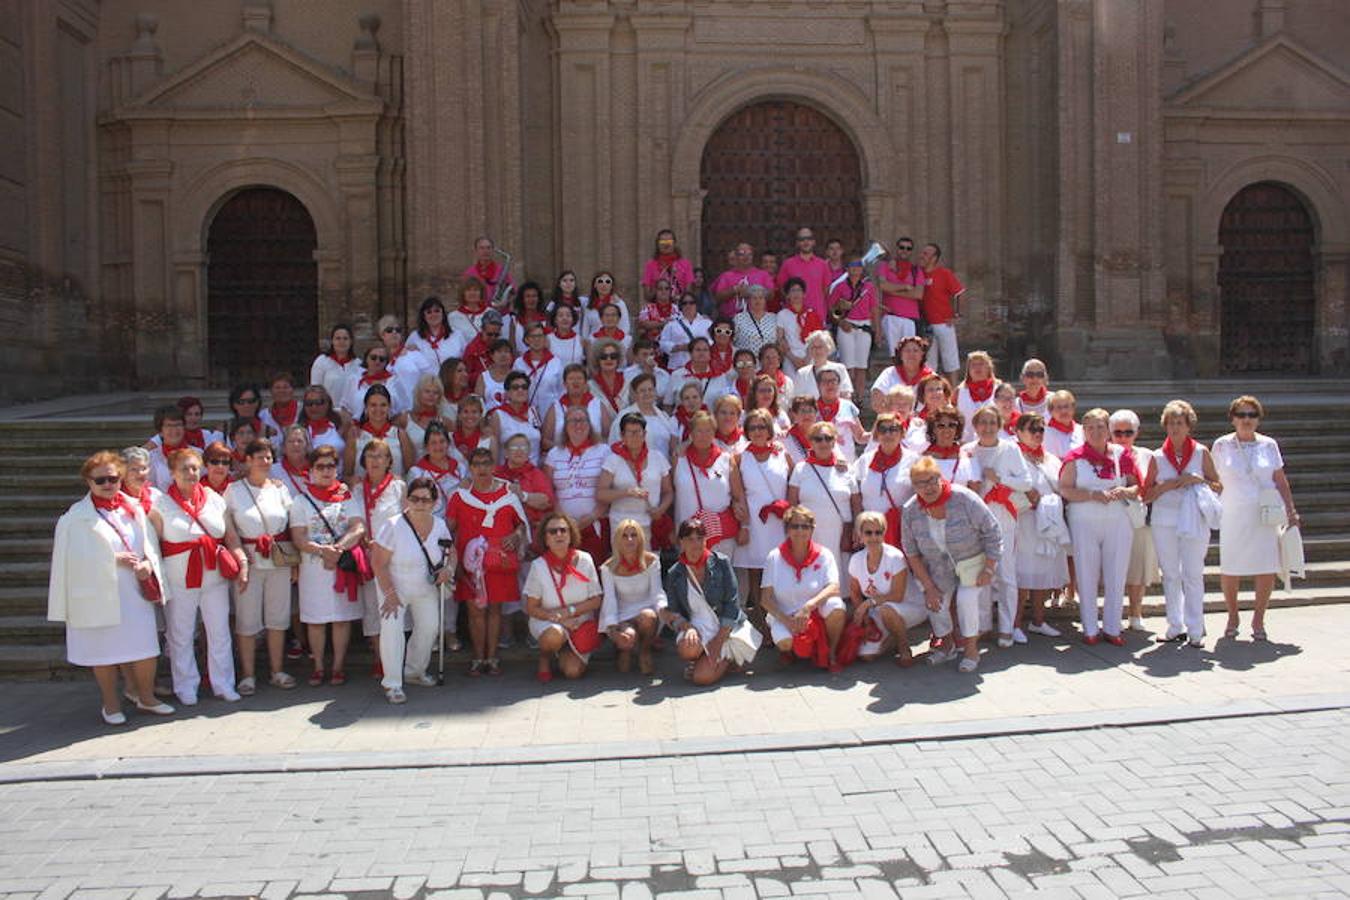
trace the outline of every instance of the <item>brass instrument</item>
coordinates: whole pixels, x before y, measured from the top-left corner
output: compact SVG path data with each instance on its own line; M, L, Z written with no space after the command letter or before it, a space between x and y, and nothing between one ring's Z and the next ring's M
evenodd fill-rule
M504 261L501 267L490 303L491 307L500 311L506 308L509 303L514 287L510 282L510 269L513 257L507 251L493 246L494 255L502 257Z

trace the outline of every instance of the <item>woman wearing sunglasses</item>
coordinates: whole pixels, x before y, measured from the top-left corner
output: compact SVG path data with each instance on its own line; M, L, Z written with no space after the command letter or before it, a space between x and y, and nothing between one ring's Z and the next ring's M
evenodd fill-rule
M605 306L612 305L616 306L620 314L617 327L627 334L633 333L627 302L616 293L614 277L611 272L601 270L593 277L589 294L581 298L583 312L580 330L584 338L589 339L603 324L601 314Z
M1134 527L1129 564L1126 577L1126 595L1129 606L1129 629L1139 631L1145 630L1142 616L1143 596L1148 586L1159 583L1160 573L1152 529L1149 523ZM1112 413L1109 422L1113 442L1125 448L1132 454L1136 470L1141 473L1148 473L1151 453L1135 444L1141 423L1133 410L1123 409Z
M1022 389L1018 394L1016 403L1019 414L1034 413L1045 419L1049 417L1049 393L1048 368L1044 362L1034 357L1024 362L1021 372Z
M607 303L599 311L600 325L588 335L587 345L592 351L595 345L603 341L610 341L616 343L620 350L621 365L625 365L629 358L633 340L632 334L624 329L621 325L620 307L614 303Z
M981 476L978 465L967 455L963 453L959 441L964 425L961 413L952 405L943 405L929 408L926 417L926 435L928 443L922 455L935 461L944 478L951 483L978 489Z
M836 572L846 572L850 554L854 545L852 521L863 510L859 485L851 469L840 465L841 459L836 455L838 438L835 426L827 422L818 422L809 429L810 451L805 459L795 465L788 482L787 501L790 506L804 505L812 510L815 540L827 550L834 559Z
M1212 453L1223 488L1220 539L1221 585L1227 610L1226 638L1238 637L1240 624L1237 598L1241 580L1250 576L1254 581L1255 603L1251 624L1252 639L1266 641L1265 615L1279 566L1279 526L1298 526L1301 520L1295 506L1277 441L1258 431L1265 412L1259 399L1245 394L1231 402L1228 415L1234 431L1215 440Z
M537 466L541 458L542 423L538 413L529 401L530 379L524 372L513 371L504 378L505 399L489 413L488 428L495 433L504 463L508 457L507 446L513 437L522 436L528 443L527 462Z
M601 399L607 416L606 428L627 402L627 387L626 378L622 366L624 355L623 347L616 341L610 338L601 337L592 342L591 348L592 360L589 388L592 395Z
M603 603L603 588L591 555L580 549L580 534L576 522L563 512L553 512L542 523L539 555L531 562L523 590L530 631L540 646L536 677L542 685L553 679L552 660L557 657L559 671L566 679L576 679L584 675L591 654L600 642L597 617Z
M440 493L434 481L418 477L409 484L401 513L383 520L372 544L372 560L379 599L378 651L386 700L395 705L407 702L403 687L406 682L427 688L438 683L427 671L436 637L439 618L439 585L451 585L457 562L453 548L442 550L441 543L451 540L447 523L431 514ZM411 635L405 640L405 631L409 609L413 615Z
M834 554L825 546L813 539L816 517L810 508L795 503L783 515L787 539L770 552L765 562L759 602L767 613L771 637L780 652L786 655L793 651L796 637L808 629L819 628L828 646L828 668L833 673L841 670L835 654L847 620L847 609L840 590L840 571ZM815 627L811 623L813 617L820 621Z
M307 387L303 395L301 424L305 427L309 436L311 448L328 447L333 449L340 461L345 450L346 443L341 434L341 416L334 407L333 400L321 386L313 385ZM364 409L364 392L362 392L362 409Z
M882 639L873 646L863 645L859 654L870 659L880 654L890 642L894 640L896 664L905 669L913 665L913 656L909 645L908 628L910 624L903 604L908 580L907 566L903 552L897 547L886 542L887 522L881 512L863 511L856 521L857 536L863 550L852 555L847 573L852 621L862 626L869 618L883 634ZM928 615L926 610L920 610L923 614L914 621L915 626Z
M146 598L141 584L152 578L165 585L158 541L140 504L121 494L123 463L116 454L104 450L86 459L80 470L88 492L61 516L55 530L48 597L48 619L66 624L67 657L71 664L91 667L102 698L101 717L108 726L126 724L117 674L124 673L126 695L140 711L158 715L170 715L176 710L154 697L154 677L159 652L154 604Z
M1059 630L1045 621L1045 606L1052 593L1061 589L1068 581L1067 553L1069 538L1061 499L1058 495L1060 460L1044 449L1045 421L1039 413L1026 413L1019 416L1016 428L1017 444L1031 478L1031 487L1013 500L1018 505L1027 507L1018 518L1014 548L1019 596L1017 613L1014 620L1013 641L1019 644L1027 643L1026 631L1054 638L1061 636ZM1058 526L1053 532L1043 533L1041 523L1051 519ZM1030 602L1033 622L1024 626L1025 607Z
M401 321L393 315L384 315L377 322L377 335L388 357L384 367L391 375L391 381L386 384L391 393L395 415L405 412L411 407L411 401L418 379L424 374L439 371L430 358L418 352L411 352L405 344L405 330ZM352 415L358 415L362 407L358 405L349 411Z

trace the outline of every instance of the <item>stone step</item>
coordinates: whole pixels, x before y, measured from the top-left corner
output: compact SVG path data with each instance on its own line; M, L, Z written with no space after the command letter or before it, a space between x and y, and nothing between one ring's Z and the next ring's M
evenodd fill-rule
M0 538L0 565L7 565L12 561L34 560L38 559L45 560L49 559L53 544L52 535L48 534L45 538L24 538L4 537Z

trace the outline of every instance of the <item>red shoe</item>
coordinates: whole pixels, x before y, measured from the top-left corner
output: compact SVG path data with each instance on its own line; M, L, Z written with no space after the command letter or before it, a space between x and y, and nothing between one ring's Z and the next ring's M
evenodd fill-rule
M842 672L844 668L839 662L835 661L830 663L828 667L828 672L831 674L838 674Z
M554 675L551 670L537 670L536 675L536 679L541 685L545 685L553 681Z
M324 673L322 669L316 669L311 674L308 680L308 684L313 687L317 687L322 685L324 680Z
M335 686L343 686L347 681L347 676L345 672L339 670L333 672L330 681L330 685Z
M1103 635L1103 639L1108 643L1114 646L1120 647L1125 645L1125 639L1120 635L1113 635L1108 633Z
M1094 634L1092 635L1083 635L1082 640L1083 644L1091 646L1096 645L1100 642L1101 638L1099 634Z

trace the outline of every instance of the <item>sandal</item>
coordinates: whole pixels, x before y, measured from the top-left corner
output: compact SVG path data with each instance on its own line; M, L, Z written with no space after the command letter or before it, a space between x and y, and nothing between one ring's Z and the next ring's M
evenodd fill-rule
M466 674L470 677L479 677L483 672L485 665L485 661L480 659L473 659L470 664Z
M502 674L500 660L494 657L485 661L484 665L484 669L487 675L492 676L499 676Z
M1254 629L1252 631L1252 640L1256 642L1263 642L1267 641L1267 632L1263 629Z
M332 674L330 681L330 685L335 686L343 686L347 681L347 676L345 671L335 670Z
M308 684L312 687L318 687L323 684L325 675L323 669L316 669L311 674L308 680Z
M895 656L895 664L901 668L911 668L914 664L914 658L911 651L902 654L898 652Z

